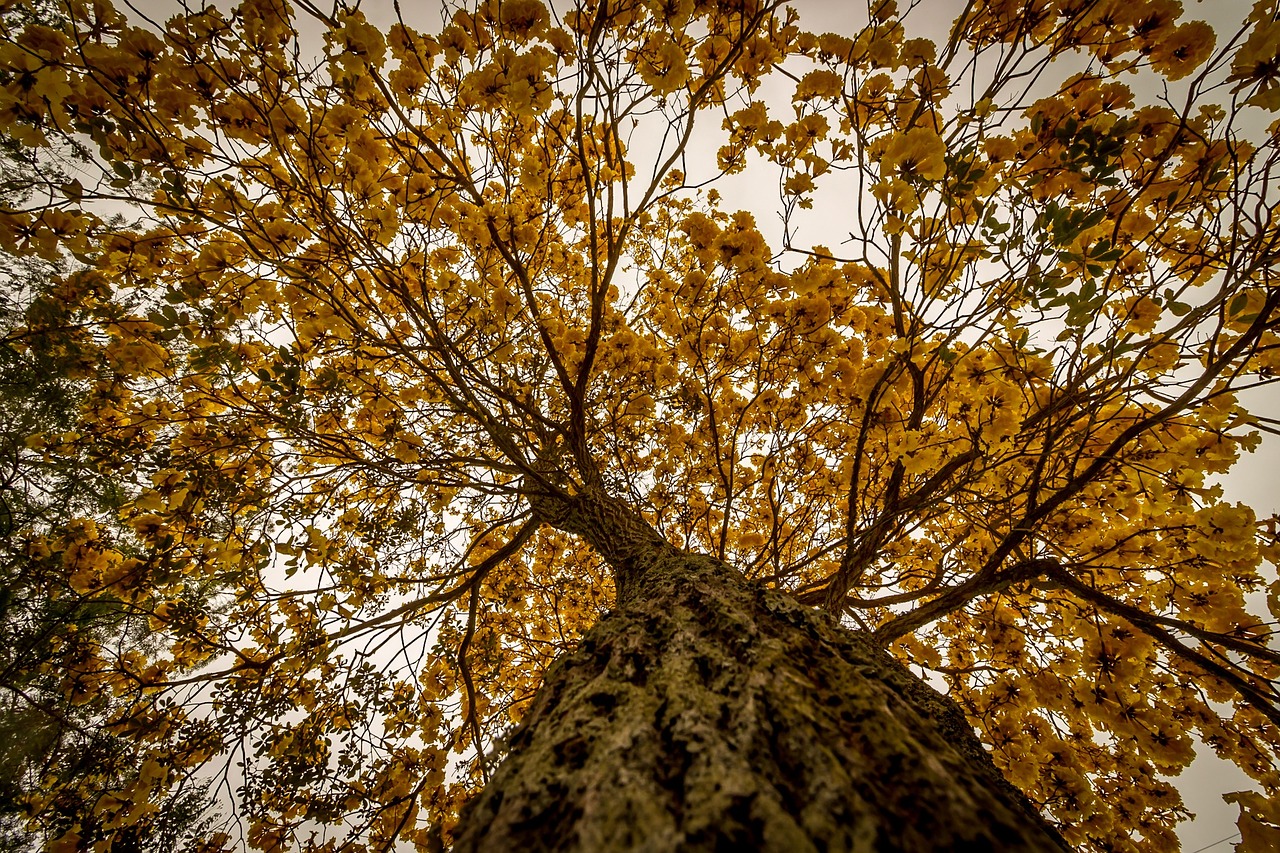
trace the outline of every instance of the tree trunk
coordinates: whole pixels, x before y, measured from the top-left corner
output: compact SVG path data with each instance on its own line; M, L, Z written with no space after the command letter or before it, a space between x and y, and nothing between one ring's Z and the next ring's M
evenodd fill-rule
M646 536L651 552L634 543L619 607L585 635L578 649L555 662L491 782L463 813L454 850L460 853L498 851L780 851L1055 851L1070 849L994 767L957 708L882 651L784 594L760 588L714 559L686 554Z

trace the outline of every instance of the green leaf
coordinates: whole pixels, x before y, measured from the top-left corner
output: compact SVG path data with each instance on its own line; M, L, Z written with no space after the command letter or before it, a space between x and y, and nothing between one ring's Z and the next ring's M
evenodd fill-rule
M1107 214L1107 211L1100 209L1087 214L1081 224L1081 230L1087 230L1101 223Z

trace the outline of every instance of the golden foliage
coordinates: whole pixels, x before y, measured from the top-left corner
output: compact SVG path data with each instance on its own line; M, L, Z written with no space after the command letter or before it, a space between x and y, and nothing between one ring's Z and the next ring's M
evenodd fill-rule
M124 550L102 540L89 518L30 535L30 557L58 567L62 596L115 596L152 620L156 647L122 656L74 643L54 665L70 691L108 691L120 701L107 724L151 751L135 786L95 805L57 845L140 820L159 791L234 754L253 780L239 793L246 835L213 843L310 847L309 825L376 847L400 837L427 849L486 771L485 758L526 706L546 666L613 602L608 565L586 542L542 523L533 506L602 491L628 502L676 546L709 552L872 633L920 670L945 680L1008 774L1076 843L1102 850L1172 849L1184 808L1170 780L1193 759L1193 735L1279 795L1274 525L1215 486L1269 422L1248 410L1248 392L1273 381L1277 367L1275 124L1278 30L1271 3L1259 2L1238 33L1183 19L1174 0L970 3L943 45L915 37L893 2L878 2L857 34L808 34L792 11L766 2L580 2L564 13L531 0L455 5L437 32L299 4L324 41L311 47L281 0L181 12L158 28L97 2L67 1L57 25L5 26L0 44L0 126L41 157L80 144L97 158L76 181L0 214L0 249L81 262L59 287L76 323L36 331L92 351L89 404L78 432L31 437L42 454L85 453L128 476L132 495L118 517L136 539ZM777 177L782 236L770 238L751 214L727 209L704 183L740 172ZM818 206L851 240L834 250L803 242L806 209ZM718 128L716 166L697 165L695 121ZM1166 100L1136 94L1151 77L1183 87ZM30 805L38 825L58 792Z

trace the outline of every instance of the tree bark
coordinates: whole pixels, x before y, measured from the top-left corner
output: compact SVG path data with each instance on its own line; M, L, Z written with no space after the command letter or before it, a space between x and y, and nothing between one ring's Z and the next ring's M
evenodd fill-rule
M453 849L459 853L498 851L780 851L1055 851L1069 850L1056 832L995 769L958 708L865 639L784 594L761 588L717 560L685 553L645 535L651 550L632 542L621 604L585 635L578 649L555 662L489 785L464 811Z

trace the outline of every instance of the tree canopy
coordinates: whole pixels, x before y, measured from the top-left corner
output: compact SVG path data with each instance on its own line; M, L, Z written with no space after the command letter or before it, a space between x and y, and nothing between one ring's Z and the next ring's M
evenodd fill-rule
M47 297L54 280L68 272L68 259L0 254L0 710L0 849L13 853L39 849L39 836L26 831L27 796L53 780L71 782L54 810L45 815L44 835L54 837L77 825L81 812L136 772L134 743L98 726L112 711L113 696L65 690L64 675L49 665L52 658L74 657L77 649L98 650L104 647L146 648L148 634L146 619L107 592L84 597L59 594L65 579L57 562L33 558L30 545L35 537L59 536L94 517L105 523L95 531L99 539L126 553L132 545L116 514L127 498L115 476L71 452L47 456L25 444L31 436L74 429L85 389L84 372L95 359L80 346L46 345L38 334L20 327L37 318L52 330L61 328L68 308ZM179 839L202 833L200 818L210 801L199 780L157 794L154 813L119 830L117 848L160 852L174 849ZM0 198L11 204L27 200L32 187L59 174L47 161L37 176L29 152L7 137L0 151ZM27 11L37 21L41 9Z
M1189 20L1176 0L979 0L955 4L945 38L923 38L916 20L938 6L873 0L857 32L810 33L800 10L769 0L483 0L420 21L393 9L266 0L171 10L155 20L100 0L61 0L40 24L0 0L0 126L37 164L26 201L0 208L0 250L76 263L4 338L14 352L74 353L85 402L74 428L32 432L24 446L46 461L79 458L122 482L123 503L16 533L54 600L110 600L151 624L151 647L58 639L42 665L68 697L111 695L100 725L136 745L140 774L112 792L76 799L77 780L52 772L26 802L33 826L67 851L143 819L184 779L212 780L230 815L206 847L431 846L480 784L553 659L612 605L628 561L576 520L584 508L619 508L679 548L709 554L859 630L950 690L1009 779L1085 850L1171 849L1185 809L1171 780L1193 760L1195 737L1280 796L1280 668L1276 522L1224 497L1216 481L1276 423L1251 409L1280 366L1277 203L1280 199L1280 13L1272 0L1242 6L1228 27ZM757 194L750 212L722 200L747 179ZM845 236L828 246L808 241L816 216ZM67 801L85 803L70 825L53 819Z

